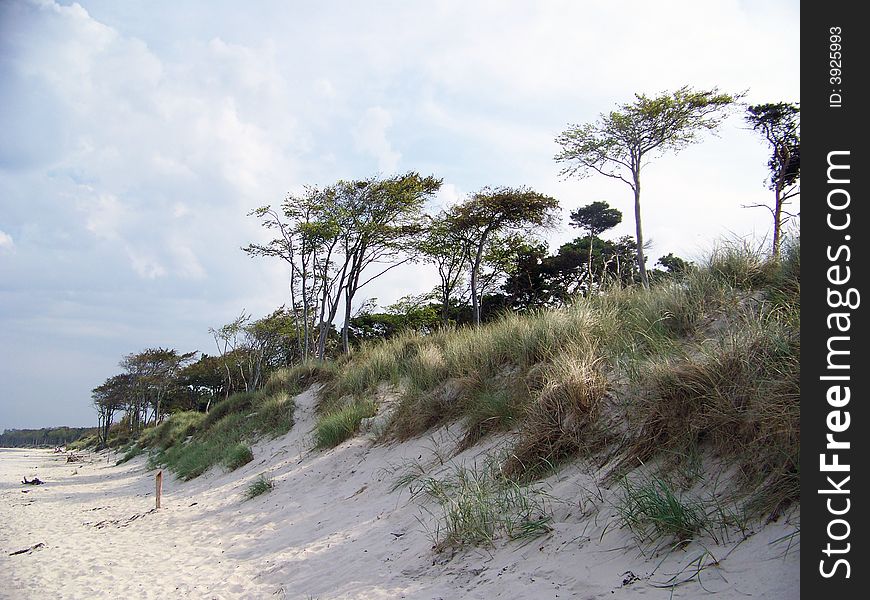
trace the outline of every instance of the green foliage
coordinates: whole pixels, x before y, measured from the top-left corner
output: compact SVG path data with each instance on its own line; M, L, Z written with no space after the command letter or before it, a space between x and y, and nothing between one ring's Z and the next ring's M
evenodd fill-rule
M417 476L400 478L403 483L394 487L399 489L409 485L414 496L424 496L434 501L439 509L432 533L437 551L472 546L493 546L500 537L512 540L533 538L550 533L552 518L547 503L547 496L540 489L520 484L501 475L497 463L490 461L480 469L458 466L442 478Z
M250 462L253 460L253 454L250 446L243 443L239 443L229 449L224 462L229 471L233 471Z
M180 479L187 480L197 477L212 467L221 464L232 470L250 461L252 457L249 442L263 436L276 436L288 432L293 424L294 403L286 392L276 392L269 394L264 391L249 393L239 393L217 404L207 416L197 413L176 413L140 441L156 451L149 458L149 467L165 466L175 472Z
M160 450L164 450L193 434L206 418L205 414L194 411L185 411L172 414L157 426L145 430L141 435L138 443L142 446Z
M601 115L596 122L571 126L557 137L556 141L563 148L555 158L566 165L562 171L562 175L583 177L598 174L621 180L633 190L636 210L637 246L637 262L644 287L650 287L646 272L640 211L640 176L642 167L650 158L669 152L677 152L698 141L702 133L715 130L726 116L726 109L738 100L740 96L721 93L716 89L698 91L685 86L675 91L652 97L637 93L633 102L620 105L616 110Z
M274 481L265 475L262 474L249 485L245 493L245 499L249 500L273 490L274 488Z
M492 188L487 187L474 194L461 204L453 208L450 219L451 225L468 244L469 248L470 283L474 325L480 325L479 284L480 267L491 236L510 231L521 231L529 233L538 228L548 228L555 225L558 203L557 199L535 192L527 187L515 188L504 187Z
M315 426L314 435L315 447L319 449L325 449L334 447L353 436L358 429L362 419L374 416L377 411L376 405L370 401L352 401L350 404L322 415Z
M773 207L754 205L754 207L763 207L769 210L773 219L772 257L778 258L781 251L782 229L794 216L783 209L792 199L800 194L798 182L800 177L800 109L798 105L780 102L755 105L747 107L746 120L753 129L764 137L772 153L768 163L770 174L769 187L774 193Z
M633 482L628 479L623 479L623 493L618 509L622 525L628 527L642 543L651 542L666 536L682 543L691 539L709 524L703 505L699 501L679 496L671 485L659 477L652 476L638 482Z

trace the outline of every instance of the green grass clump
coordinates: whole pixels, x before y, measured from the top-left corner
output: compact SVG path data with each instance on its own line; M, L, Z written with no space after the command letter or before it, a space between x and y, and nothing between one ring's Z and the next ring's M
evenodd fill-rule
M145 430L140 436L139 441L140 445L160 450L164 450L192 435L205 419L206 415L195 411L185 411L172 414L156 426Z
M125 453L121 458L116 461L116 466L123 464L136 457L143 453L144 449L143 447L137 444L133 444Z
M187 480L197 477L216 465L222 465L231 471L253 460L249 442L263 436L279 436L289 431L293 424L294 403L286 391L269 393L262 391L236 394L216 404L206 416L200 413L178 413L173 415L148 435L145 439L155 451L148 460L151 468L164 466L175 472L180 479Z
M227 451L226 457L224 462L228 470L233 471L250 462L253 460L253 454L251 448L243 442L235 445Z
M473 546L493 546L500 537L512 540L532 538L551 532L552 517L547 506L547 496L541 490L520 484L502 475L495 461L489 461L484 467L477 469L459 466L442 478L424 477L418 472L411 471L402 477L393 489L398 489L409 483L415 496L424 495L434 501L439 507L432 533L436 551Z
M362 419L374 416L377 411L376 405L370 401L353 401L347 405L328 412L321 417L315 427L314 434L315 447L319 449L325 449L334 447L353 436L357 431Z
M581 452L588 454L604 446L606 442L606 432L602 431L598 419L601 403L607 391L608 383L600 369L600 362L589 356L566 353L547 365L541 375L544 384L527 408L521 425L519 441L514 445L502 468L505 474L522 479L533 478L549 473L554 467Z
M292 367L278 369L271 374L263 389L263 393L268 396L283 393L291 395L296 395L302 392L315 383L327 384L335 379L337 371L335 362L309 360Z
M253 406L253 401L256 396L256 392L238 392L221 401L217 402L206 415L201 424L202 430L207 430L227 415L238 414L244 412L250 412Z
M246 500L249 500L271 491L274 487L274 481L266 476L261 474L258 478L249 485L244 495Z
M623 492L620 504L617 506L622 524L630 529L639 541L644 543L657 541L662 538L674 539L678 542L685 542L692 539L703 529L707 528L708 522L704 508L700 502L682 497L664 480L654 475L635 483L631 482L627 478L623 480Z

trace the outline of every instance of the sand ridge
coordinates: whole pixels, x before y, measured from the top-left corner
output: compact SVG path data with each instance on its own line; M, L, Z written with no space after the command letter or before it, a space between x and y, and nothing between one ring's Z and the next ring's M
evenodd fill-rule
M452 458L443 453L458 437L450 427L402 444L372 446L363 435L327 452L311 451L314 391L297 396L296 426L286 436L254 445L254 461L230 474L216 469L192 481L183 483L166 474L161 510L154 510L154 472L146 469L144 456L115 467L116 455L90 454L83 463L67 463L64 455L49 451L0 449L0 599L70 598L336 599L573 598L698 598L712 590L717 598L797 598L799 594L799 541L792 535L797 514L729 544L709 547L699 543L665 555L645 556L627 532L612 525L613 509L593 478L578 465L569 467L543 483L555 498L553 533L526 543L513 542L455 553L432 551L432 507L404 492L390 492L398 470L412 460L424 463L436 473L458 463L475 464L499 441L493 439ZM244 489L262 473L275 481L274 491L245 502ZM693 579L691 561L708 551L703 572ZM21 478L37 476L47 483L39 486L21 486ZM690 580L674 589L660 586L673 578ZM43 546L13 556L9 554L39 544Z

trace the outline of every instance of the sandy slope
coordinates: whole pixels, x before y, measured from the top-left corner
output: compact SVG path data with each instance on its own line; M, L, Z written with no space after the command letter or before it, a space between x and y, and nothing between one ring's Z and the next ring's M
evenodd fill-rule
M686 549L646 558L626 532L614 526L610 492L601 489L577 465L544 482L550 494L563 500L553 503L556 520L553 533L528 543L501 544L495 549L474 549L454 555L432 552L431 517L407 492L389 492L398 468L419 459L437 473L452 435L449 428L406 444L371 447L362 436L326 453L309 451L313 398L310 392L297 397L297 424L287 436L254 446L255 461L230 474L214 471L187 484L166 477L162 509L154 512L154 473L146 471L142 457L114 467L115 456L91 455L85 464L67 464L64 456L45 451L0 449L0 598L255 598L479 599L632 598L697 598L715 590L715 599L799 597L799 541L779 539L795 531L798 515L768 526L742 540L739 535L724 545L694 543ZM244 502L243 491L260 473L269 473L277 485L271 493ZM719 562L692 578L692 563L706 548ZM484 444L451 460L472 463L488 448ZM673 589L657 587L675 576L692 580ZM24 486L19 483L24 475L46 480L45 486ZM45 546L10 557L10 553L41 543Z

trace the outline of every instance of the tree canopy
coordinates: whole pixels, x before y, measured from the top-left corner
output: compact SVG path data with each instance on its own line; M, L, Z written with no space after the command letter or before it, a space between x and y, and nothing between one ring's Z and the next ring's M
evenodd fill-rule
M565 165L561 172L565 176L587 177L593 174L599 174L622 181L632 189L634 196L638 269L644 286L649 287L645 264L640 200L641 194L641 171L651 159L669 152L675 153L700 140L702 134L717 129L727 114L726 109L738 99L741 95L722 93L716 88L700 91L684 86L673 92L665 92L653 97L637 93L633 102L622 104L617 109L602 115L594 122L570 126L557 137L556 141L562 148L555 158Z
M799 182L800 174L800 107L796 104L780 102L754 105L747 107L745 118L754 131L762 135L767 142L771 153L768 163L769 175L769 187L774 193L774 204L772 208L766 205L753 205L753 207L764 207L770 211L773 219L773 231L772 254L776 259L780 256L782 229L793 215L784 210L784 206L792 199L800 194Z

